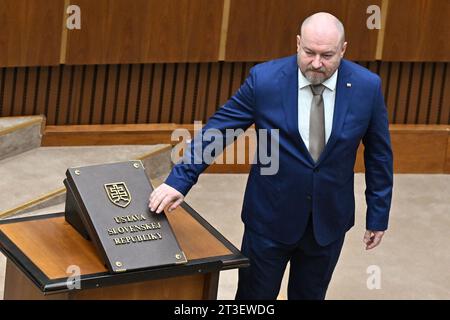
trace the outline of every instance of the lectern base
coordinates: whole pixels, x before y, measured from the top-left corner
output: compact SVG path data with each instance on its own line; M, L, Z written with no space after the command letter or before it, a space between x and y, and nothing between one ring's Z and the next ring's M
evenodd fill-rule
M171 299L216 299L220 271L249 266L249 261L236 248L189 206L184 203L168 216L172 227L180 242L180 246L187 255L188 263L179 265L143 269L119 273L110 273L100 259L92 243L81 236L65 219L63 213L52 214L33 217L11 219L0 221L0 249L7 258L4 299ZM73 280L80 280L74 284L81 289L71 289Z
M193 300L198 300L202 299L213 300L217 298L217 289L219 277L219 272L214 272L207 274L201 274L146 281L142 282L83 290L79 290L75 289L61 293L44 293L12 262L8 258L6 266L4 297L5 300L98 300L104 299L109 300L178 300L182 299Z

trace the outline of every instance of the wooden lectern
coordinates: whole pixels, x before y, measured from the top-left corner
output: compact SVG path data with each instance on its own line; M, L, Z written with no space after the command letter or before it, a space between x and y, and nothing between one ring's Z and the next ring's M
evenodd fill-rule
M109 273L101 261L96 250L91 242L83 238L64 218L64 213L59 213L33 217L0 221L0 248L7 258L4 295L4 299L216 299L220 271L248 266L249 262L235 247L187 204L184 203L167 216L175 234L189 262L182 265L145 269L114 274Z

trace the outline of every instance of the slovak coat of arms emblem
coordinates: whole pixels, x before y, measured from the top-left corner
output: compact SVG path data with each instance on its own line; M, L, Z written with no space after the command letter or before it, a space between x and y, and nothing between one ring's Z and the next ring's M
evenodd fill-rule
M131 195L125 183L126 182L117 182L113 183L105 184L104 186L109 199L112 203L120 207L124 208L128 206L131 202Z

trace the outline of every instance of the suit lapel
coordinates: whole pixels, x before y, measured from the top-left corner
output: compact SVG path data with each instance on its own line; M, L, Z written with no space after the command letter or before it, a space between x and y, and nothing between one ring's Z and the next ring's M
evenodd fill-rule
M339 136L342 129L346 114L347 114L352 93L351 78L351 73L346 64L346 60L342 60L339 69L338 77L336 87L336 91L335 104L334 108L332 129L330 137L323 151L316 164L317 166L329 155Z
M281 77L279 79L279 89L282 95L283 109L286 118L287 130L290 136L294 138L294 143L297 149L300 150L303 157L299 157L306 165L311 166L315 163L311 156L301 137L298 127L298 73L297 56L295 55L282 71Z
M352 92L352 87L346 84L351 83L351 73L345 60L341 60L336 87L336 94L333 118L332 131L329 139L317 163L315 163L301 137L298 127L298 71L297 58L295 54L282 71L281 76L278 83L280 92L282 94L283 108L286 118L287 128L289 135L295 137L294 142L296 146L303 156L299 158L310 166L317 166L329 155L339 136L347 113Z

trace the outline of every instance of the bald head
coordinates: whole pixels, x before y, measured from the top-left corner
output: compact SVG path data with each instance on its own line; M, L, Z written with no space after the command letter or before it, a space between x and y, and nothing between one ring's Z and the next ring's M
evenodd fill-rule
M303 22L301 26L301 36L307 38L320 39L320 41L325 41L329 43L335 42L337 44L342 45L345 41L345 34L344 27L340 20L334 16L328 13L324 12L318 12L306 18Z
M339 66L341 60L345 53L347 44L345 40L344 28L341 22L334 16L328 13L323 12L319 12L305 19L301 26L300 35L297 35L297 42L298 64L303 75L313 84L318 84L323 82L332 76Z

